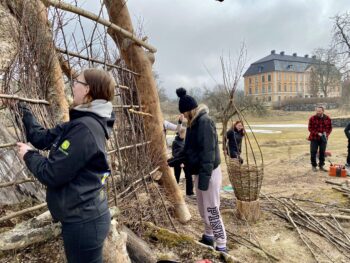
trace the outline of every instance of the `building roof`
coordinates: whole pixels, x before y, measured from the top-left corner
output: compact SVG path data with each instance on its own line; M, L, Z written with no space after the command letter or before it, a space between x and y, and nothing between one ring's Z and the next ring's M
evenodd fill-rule
M314 57L309 58L306 54L304 57L300 57L295 54L291 55L285 55L283 51L279 54L276 54L274 50L267 56L251 64L250 66L244 74L244 77L253 75L258 74L276 71L304 72L311 64L316 64L320 62Z

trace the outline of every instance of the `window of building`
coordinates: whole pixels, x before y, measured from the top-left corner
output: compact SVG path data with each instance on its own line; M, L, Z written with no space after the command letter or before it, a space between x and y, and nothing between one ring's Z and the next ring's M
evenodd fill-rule
M255 87L255 94L258 94L258 87Z
M249 87L249 94L252 94L252 89L253 88Z
M281 101L281 96L278 96L278 101Z
M249 78L249 84L252 84L252 80L253 79Z
M262 75L262 82L265 82L265 75Z
M271 75L269 73L268 78L268 82L272 81L271 80Z
M284 71L284 80L287 81L287 75Z
M264 67L263 66L259 66L258 69L259 73L261 73L263 71Z
M299 91L298 87L298 83L296 83L295 91L298 92Z
M262 93L265 93L265 85L263 85L262 88Z
M293 77L291 73L290 75L290 79L289 77L291 83L293 81Z
M302 73L300 76L300 81L303 81L304 75Z
M291 93L293 91L292 86L292 85L291 83L289 87L290 91Z
M259 83L258 82L258 76L255 76L255 84Z
M281 81L281 72L278 72L278 81Z
M281 92L281 83L278 83L278 92Z
M297 83L298 79L298 74L295 74L295 80Z
M284 84L284 91L287 92L287 84Z
M270 83L268 86L268 92L271 93L272 92L272 88Z
M271 96L269 96L268 99L269 102L271 102Z

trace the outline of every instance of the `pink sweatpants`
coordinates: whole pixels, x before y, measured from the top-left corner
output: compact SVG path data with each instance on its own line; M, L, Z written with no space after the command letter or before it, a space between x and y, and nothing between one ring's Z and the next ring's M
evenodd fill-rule
M219 209L220 205L220 193L222 178L221 169L219 165L215 170L213 170L209 184L208 191L203 191L198 189L198 175L194 175L195 181L195 187L197 198L197 203L200 215L203 220L205 224L205 235L209 236L214 237L217 247L226 247L226 234L225 230Z

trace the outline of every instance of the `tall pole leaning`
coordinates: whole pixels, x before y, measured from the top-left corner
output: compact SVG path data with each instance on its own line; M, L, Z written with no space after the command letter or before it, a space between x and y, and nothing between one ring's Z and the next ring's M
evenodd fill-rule
M150 62L149 55L145 52L143 48L128 38L123 34L109 27L109 33L120 50L121 55L129 68L139 74L135 78L137 88L140 100L143 107L142 111L149 113L153 116L150 120L145 122L145 129L146 135L151 142L150 146L153 154L159 158L159 162L160 170L163 174L162 181L165 187L168 197L175 207L175 212L177 217L180 222L185 223L189 221L191 217L187 206L170 167L168 167L167 162L166 145L163 130L163 118L160 106L156 83L152 71L152 63ZM104 0L111 22L129 32L134 33L132 23L129 12L127 8L125 0Z

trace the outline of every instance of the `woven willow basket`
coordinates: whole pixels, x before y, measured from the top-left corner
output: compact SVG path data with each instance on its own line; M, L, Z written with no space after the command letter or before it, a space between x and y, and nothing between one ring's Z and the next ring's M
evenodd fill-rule
M227 169L230 181L233 187L236 198L241 201L254 201L258 199L262 183L263 177L263 166L253 165L241 164L238 159L231 158L228 156L226 156Z

